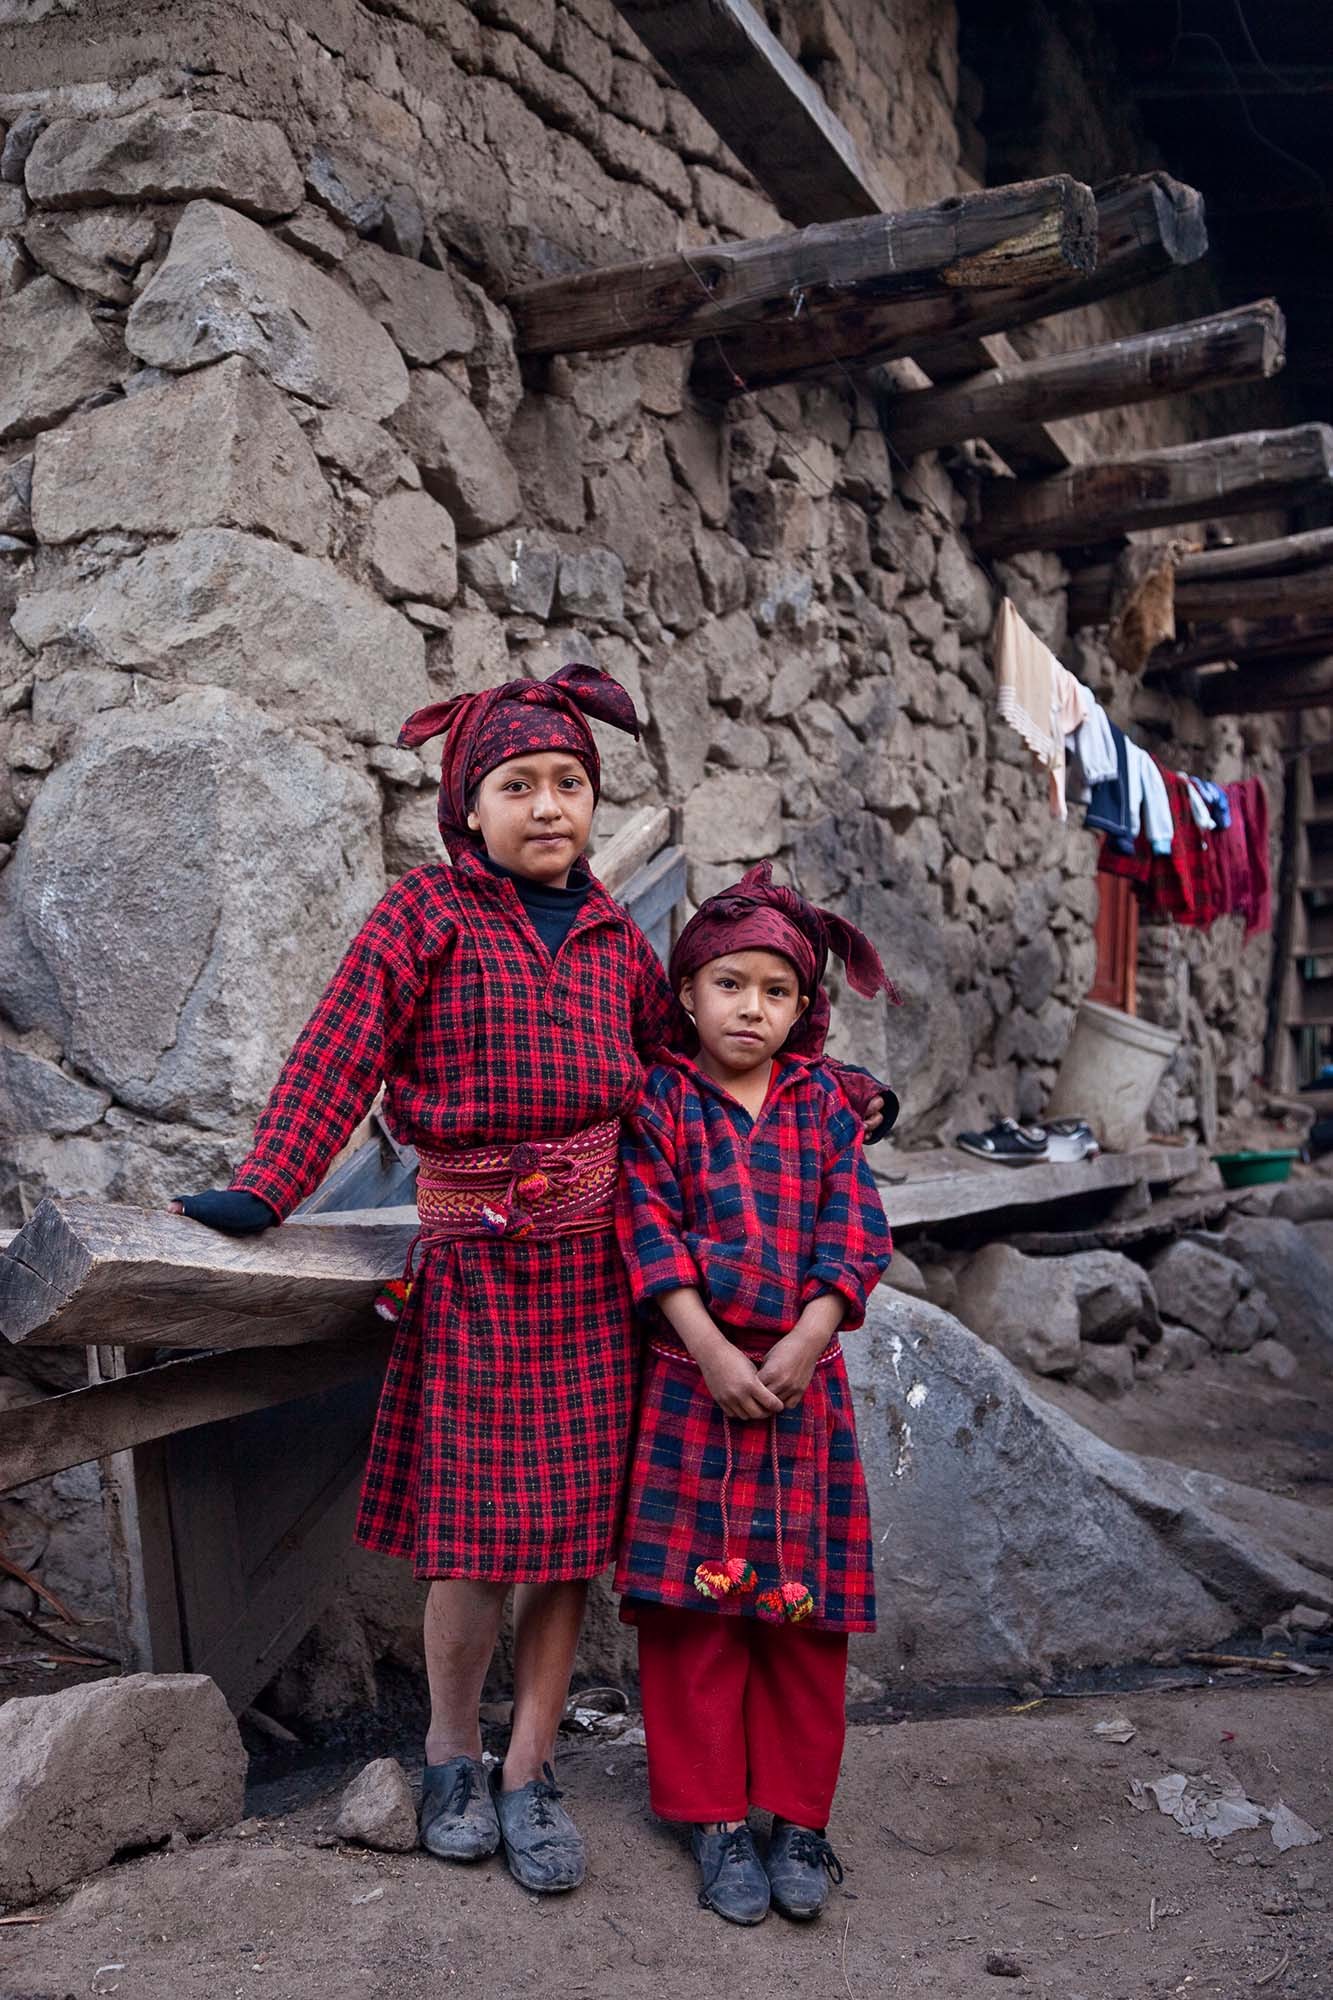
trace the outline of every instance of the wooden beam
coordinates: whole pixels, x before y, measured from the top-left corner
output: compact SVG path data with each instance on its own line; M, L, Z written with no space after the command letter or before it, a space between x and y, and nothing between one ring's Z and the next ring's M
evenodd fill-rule
M863 317L879 327L895 305L930 300L949 306L960 291L1045 285L1090 268L1096 248L1096 209L1091 189L1065 175L950 198L921 209L825 224L770 238L674 251L670 255L549 279L510 296L520 350L534 355L617 348L641 342L678 344L769 329L783 337L795 321L806 342L818 336L831 357L864 352Z
M115 1452L250 1411L270 1408L320 1390L376 1375L384 1366L388 1329L379 1337L293 1348L245 1349L176 1360L0 1413L0 1493Z
M1315 424L1280 431L1240 434L1077 467L1043 480L990 481L980 496L970 533L979 552L999 555L1093 544L1133 530L1218 518L1229 514L1289 507L1333 495L1333 428Z
M112 1343L125 1347L230 1348L332 1341L368 1331L368 1311L382 1282L400 1275L413 1230L409 1227L347 1229L313 1223L299 1228L279 1227L255 1237L229 1237L171 1213L80 1200L46 1200L0 1254L0 1333L16 1344L73 1345Z
M663 68L769 194L782 214L799 223L830 221L887 210L889 194L861 157L849 132L828 107L818 87L789 54L746 0L616 0L617 9Z
M1195 624L1183 637L1156 648L1149 657L1145 671L1151 677L1170 677L1200 666L1221 662L1243 663L1256 660L1318 656L1333 649L1333 611L1254 619L1234 618L1209 625Z
M1036 421L1049 421L1277 374L1284 361L1285 329L1280 307L1270 299L1217 315L1088 348L995 369L947 386L906 392L885 410L886 428L894 446L905 458L969 439L1002 440L1009 429Z
M1322 706L1333 707L1333 655L1322 659L1292 663L1278 661L1268 665L1251 665L1199 677L1197 698L1206 715L1287 712Z
M1174 64L1162 71L1131 81L1129 93L1141 102L1179 102L1183 100L1208 99L1212 110L1223 109L1223 101L1256 96L1326 98L1333 93L1333 67L1314 65L1233 64L1229 59L1225 64Z
M665 806L646 806L630 816L591 857L591 866L598 880L609 893L617 896L644 864L668 844L671 834L671 811Z
M1242 576L1234 579L1190 580L1176 586L1175 605L1177 624L1213 623L1234 618L1257 621L1273 618L1333 613L1333 561L1321 567L1268 576Z
M978 360L977 335L997 332L1101 299L1201 255L1206 245L1200 196L1165 175L1153 174L1118 182L1097 192L1097 256L1080 270L1037 283L961 283L944 294L888 298L879 310L867 305L832 350L827 317L788 316L782 322L754 327L701 350L693 379L702 393L719 397L737 393L737 379L751 387L823 373L836 359L872 363L912 356L934 380L975 373L990 360Z
M861 158L857 146L808 75L772 36L749 0L616 0L617 7L676 85L752 172L783 218L797 226L883 212L891 206L887 191ZM1055 471L1070 462L1060 437L1040 425L1007 443L1004 458L1016 471ZM960 372L972 373L1014 358L1003 335L957 343L964 354Z
M1196 586L1232 585L1238 598L1233 610L1243 615L1241 596L1246 584L1257 579L1270 579L1333 565L1333 529L1322 529L1258 542L1204 550L1185 556L1176 568L1175 585L1177 607L1205 601L1192 596ZM1114 580L1114 565L1098 564L1082 567L1071 576L1067 604L1068 622L1074 626L1098 625L1107 621Z

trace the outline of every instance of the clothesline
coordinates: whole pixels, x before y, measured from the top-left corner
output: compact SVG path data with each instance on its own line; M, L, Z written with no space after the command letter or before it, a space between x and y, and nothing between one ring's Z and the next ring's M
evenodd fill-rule
M1242 915L1247 937L1272 925L1267 792L1260 778L1225 784L1166 768L1110 720L1090 689L1077 680L1004 598L992 637L999 714L1014 728L1049 775L1052 815L1065 821L1071 801L1084 807L1084 826L1103 835L1098 871L1129 878L1148 916L1168 916L1183 924L1205 928L1225 913Z

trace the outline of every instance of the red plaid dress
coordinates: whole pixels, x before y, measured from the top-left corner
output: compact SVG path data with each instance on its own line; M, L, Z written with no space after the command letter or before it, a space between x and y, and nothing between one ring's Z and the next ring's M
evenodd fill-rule
M289 1057L233 1185L257 1193L284 1216L313 1189L384 1083L386 1119L398 1140L437 1151L561 1138L622 1114L639 1096L645 1055L659 1043L675 1007L661 967L641 933L600 886L587 898L554 961L538 938L511 883L465 852L454 864L418 868L400 880L369 915ZM362 1545L413 1560L418 1576L537 1581L590 1577L610 1561L633 1406L635 1360L630 1299L613 1229L540 1241L487 1238L420 1244L412 1293L394 1343L373 1436L357 1529Z
M1128 877L1133 883L1146 918L1171 918L1185 926L1208 928L1224 909L1224 878L1216 834L1203 832L1194 822L1185 779L1158 764L1168 794L1174 825L1172 845L1167 854L1154 853L1142 833L1136 840L1134 853L1128 856L1115 849L1109 837L1104 840L1098 867L1100 872Z
M862 1151L861 1128L827 1067L805 1059L778 1058L766 1103L756 1120L683 1056L653 1069L625 1140L616 1222L635 1300L646 1308L646 1362L616 1579L632 1621L634 1598L736 1616L754 1613L756 1592L710 1604L693 1587L694 1570L723 1554L722 1489L728 1426L693 1363L651 1302L658 1293L692 1285L701 1291L714 1319L756 1358L792 1327L805 1303L830 1290L847 1299L844 1333L862 1324L867 1297L891 1260L890 1232ZM874 1629L875 1613L869 1513L845 1363L836 1337L800 1402L775 1420L786 1572L807 1584L814 1598L813 1628L845 1631ZM770 1424L731 1420L730 1549L755 1564L761 1590L779 1581Z

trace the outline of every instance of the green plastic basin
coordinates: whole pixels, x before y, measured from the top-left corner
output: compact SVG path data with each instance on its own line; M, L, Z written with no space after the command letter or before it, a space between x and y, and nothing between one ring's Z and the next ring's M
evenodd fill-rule
M1289 1178L1292 1162L1300 1158L1300 1149L1274 1149L1270 1150L1247 1150L1213 1155L1227 1187L1239 1187L1285 1181Z

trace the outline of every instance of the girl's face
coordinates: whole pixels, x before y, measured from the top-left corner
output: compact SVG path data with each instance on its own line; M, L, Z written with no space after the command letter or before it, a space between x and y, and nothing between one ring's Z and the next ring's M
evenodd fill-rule
M481 834L488 856L514 873L551 886L566 886L572 866L587 846L595 803L592 784L583 763L564 750L529 753L500 764L482 779L467 825Z
M704 1069L720 1081L753 1070L776 1055L808 1004L791 963L780 955L760 948L728 954L709 961L681 984L680 1001L695 1021Z

